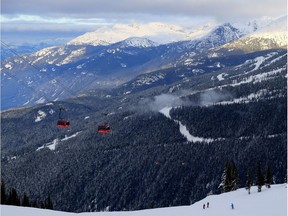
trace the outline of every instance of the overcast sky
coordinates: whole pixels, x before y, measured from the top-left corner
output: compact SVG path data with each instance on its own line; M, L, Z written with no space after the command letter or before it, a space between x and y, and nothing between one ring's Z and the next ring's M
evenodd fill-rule
M2 40L6 40L15 41L36 38L40 40L59 38L73 38L88 31L93 31L104 25L112 25L118 23L127 23L164 22L191 26L197 23L205 22L211 20L218 22L231 21L240 21L253 19L268 16L277 17L287 14L287 0L77 0L1 0L1 32Z

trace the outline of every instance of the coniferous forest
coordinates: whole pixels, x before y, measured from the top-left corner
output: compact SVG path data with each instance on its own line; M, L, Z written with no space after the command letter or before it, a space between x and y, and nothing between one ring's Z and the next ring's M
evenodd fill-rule
M49 194L45 201L31 200L30 199L26 192L24 192L23 197L19 196L17 191L14 187L9 190L6 189L6 185L4 180L2 178L1 183L1 198L0 203L3 205L10 205L28 207L38 208L47 209L53 209L53 203Z

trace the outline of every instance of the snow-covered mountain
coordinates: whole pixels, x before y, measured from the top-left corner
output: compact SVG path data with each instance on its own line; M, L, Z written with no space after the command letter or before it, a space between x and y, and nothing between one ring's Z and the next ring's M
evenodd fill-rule
M130 38L128 38L120 42L115 44L117 46L118 44L119 48L132 47L145 48L149 47L156 46L159 44L157 43L152 41L146 38L132 37Z
M168 24L157 22L145 24L131 24L127 25L123 24L117 24L111 27L103 27L93 32L89 32L70 41L67 45L91 45L95 46L100 45L107 45L121 41L131 37L138 37L147 38L151 40L161 44L184 40L191 40L204 35L212 29L216 25L213 23L208 23L202 26L197 27L192 30L184 28L178 25Z
M255 21L248 23L234 26L230 23L225 23L221 25L209 24L190 30L179 26L157 23L125 25L119 24L110 28L106 27L83 35L64 46L56 46L43 49L34 53L15 57L4 61L1 69L2 75L2 104L5 110L8 107L28 105L43 101L43 94L46 100L58 100L62 98L74 96L83 89L102 88L117 86L136 77L137 75L168 68L196 65L211 64L202 60L214 56L225 56L226 50L222 53L217 52L218 47L230 50L249 50L257 51L272 48L280 48L284 47L287 37L284 32L285 18L280 21L267 20L261 22ZM226 65L215 67L211 65L205 65L216 70ZM193 68L204 73L209 71L202 68ZM261 29L264 23L269 24L266 28ZM174 43L162 44L172 41L179 41ZM269 28L269 37L266 35Z
M245 22L233 22L232 24L235 28L239 29L242 33L246 35L254 32L268 25L278 19L279 18L265 17L260 17L262 18L252 20Z
M126 39L132 37L136 37L147 38L157 43L162 44L186 40L192 40L200 38L206 35L219 25L215 22L208 22L199 26L199 25L192 26L188 28L173 24L169 24L158 22L151 22L153 23L141 24L117 24L113 26L109 27L104 27L100 28L93 32L89 32L74 39L67 43L69 45L91 45L95 46L100 45L107 45L115 43ZM253 32L265 26L274 21L274 19L266 17L256 20L251 21L244 23L234 23L231 25L238 29L239 33L239 37Z
M10 216L14 215L29 216L74 216L72 215L88 216L160 216L166 215L173 216L188 216L192 215L203 216L253 216L257 215L266 216L276 215L279 216L287 216L287 184L281 184L279 185L272 185L271 189L264 188L261 193L257 193L257 187L252 187L250 196L245 189L238 189L237 191L226 193L219 195L211 195L200 201L190 206L185 206L161 208L151 209L136 211L105 212L91 212L75 214L76 213L69 213L57 211L23 207L1 205L1 216ZM209 208L203 209L203 204L207 204L209 201ZM234 206L234 209L231 208L231 202Z
M286 49L287 47L287 16L285 16L273 21L267 25L262 28L258 29L254 32L251 33L245 36L239 40L228 43L222 46L222 48L226 48L230 51L237 50L242 50L247 52L251 52L255 51L273 49L278 48L282 48Z

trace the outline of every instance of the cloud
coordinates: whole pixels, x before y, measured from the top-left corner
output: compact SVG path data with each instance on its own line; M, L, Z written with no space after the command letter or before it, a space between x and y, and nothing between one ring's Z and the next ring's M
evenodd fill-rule
M123 19L128 16L137 20L137 14L143 14L155 16L166 16L170 15L188 17L206 16L211 17L215 17L220 20L225 20L233 18L267 16L277 16L286 14L286 0L253 0L220 0L216 1L210 0L176 0L124 0L120 1L98 0L84 0L71 2L71 0L27 0L23 1L15 0L2 0L2 14L5 15L21 14L53 17L55 19L59 19L64 17L87 18Z
M193 103L189 101L182 98L181 96L182 92L178 95L172 95L174 94L165 93L155 96L152 98L145 98L140 101L139 101L138 105L132 108L133 111L140 112L140 113L153 111L154 112L158 112L162 109L166 107L175 107L184 106L193 105Z
M183 105L184 103L179 96L177 96L169 94L160 94L162 95L155 96L153 101L152 101L149 103L148 104L149 109L153 111L158 111L164 108L165 107L175 107Z
M228 101L234 98L231 93L223 90L206 90L202 92L196 92L194 93L190 91L186 90L180 90L177 94L165 93L157 95L152 98L145 98L139 101L138 105L132 108L132 110L140 113L153 111L154 112L158 112L166 107L171 107L176 108L174 107L189 106L210 106L222 101Z
M227 100L231 100L233 98L231 94L230 93L225 91L208 90L206 91L205 91L200 94L200 98L199 105L203 106L207 106L215 104L219 102Z
M94 31L103 25L107 26L119 23L125 24L136 23L161 22L180 25L187 27L193 27L196 23L212 21L213 22L220 22L248 20L265 16L279 16L287 14L286 0L253 0L220 0L216 1L212 0L144 0L123 0L119 1L115 0L83 0L79 1L63 0L1 0L1 34L13 31L20 36L26 31L32 31L36 33L41 31L74 32L83 32Z

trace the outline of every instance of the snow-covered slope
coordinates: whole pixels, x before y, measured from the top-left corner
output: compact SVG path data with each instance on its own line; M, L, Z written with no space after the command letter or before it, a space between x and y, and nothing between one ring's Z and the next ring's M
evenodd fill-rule
M287 16L284 16L253 32L245 36L238 40L231 43L225 44L223 47L231 51L239 49L250 52L255 51L271 49L278 48L287 48Z
M278 18L266 17L260 17L262 18L246 21L248 22L236 22L232 23L232 25L244 34L246 34L244 35L250 34L268 25L277 19Z
M260 38L273 40L277 44L280 46L287 46L287 16L283 17L282 17L273 22L259 30L255 32L256 33L249 36L251 37Z
M259 216L257 215L266 216L287 216L287 184L282 184L280 185L274 185L269 189L263 187L262 192L258 193L256 187L251 188L251 192L250 196L245 189L239 189L234 192L225 193L220 195L211 195L200 201L190 206L186 206L163 208L145 210L135 211L109 212L79 213L81 214L68 213L56 211L22 207L8 206L1 206L1 216L8 216L16 215L27 216L67 216L71 215L90 216L122 216L126 215L131 216L180 216L189 216L193 215L202 216ZM203 209L203 204L207 204L209 201L209 208ZM234 205L234 209L231 208L231 202Z
M155 46L159 45L157 43L145 38L133 37L131 37L127 39L121 42L120 41L120 46L121 48L128 47L136 47L143 48L148 47Z

